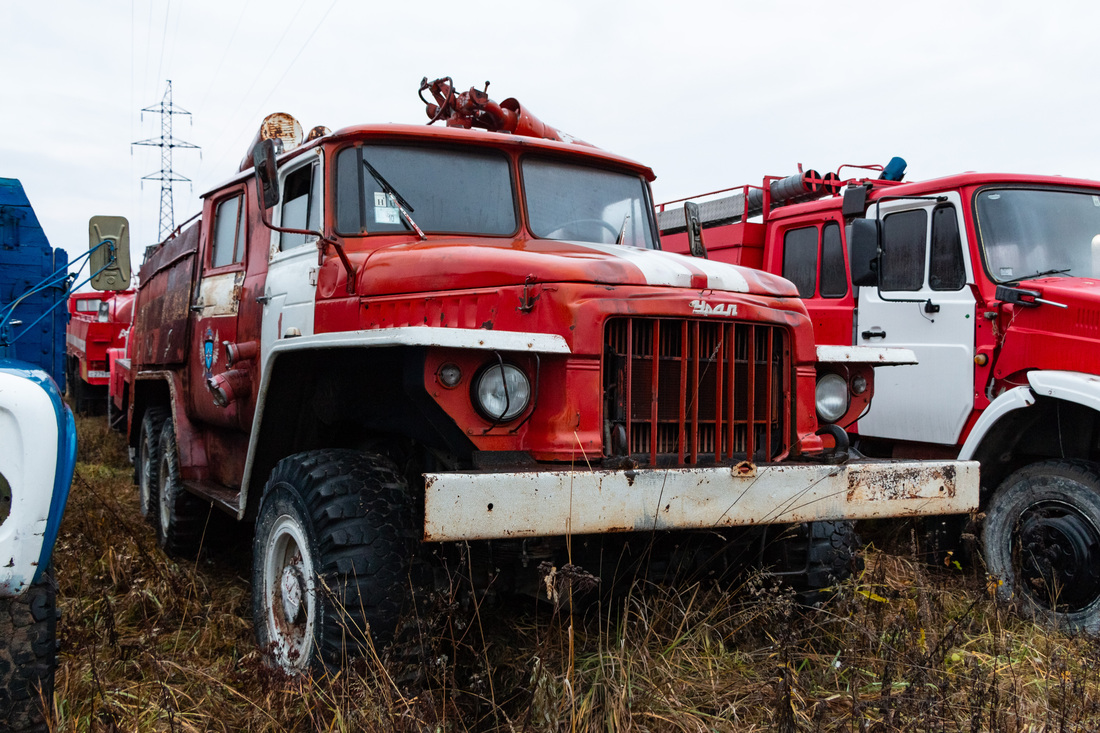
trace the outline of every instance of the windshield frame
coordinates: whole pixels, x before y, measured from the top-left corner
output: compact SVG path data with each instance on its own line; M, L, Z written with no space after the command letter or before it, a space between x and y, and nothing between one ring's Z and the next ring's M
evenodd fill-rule
M372 175L358 162L363 159L370 159L369 152L372 147L408 148L448 153L467 153L498 158L506 164L514 225L512 230L505 232L494 232L446 230L423 226L414 209L410 214L427 235L446 236L513 238L522 230L523 225L519 187L512 155L498 147L486 145L463 145L449 141L439 142L402 138L372 137L353 140L331 150L331 161L332 214L330 219L333 233L343 238L398 236L417 236L417 232L406 224L399 230L374 230L345 232L341 230L339 216L342 192L340 186L340 157L348 150L363 149L363 156L355 155L355 168L363 168L362 174L368 178ZM403 194L401 184L395 184L394 188ZM357 203L361 207L363 203L361 197Z
M990 261L986 239L982 230L983 221L979 213L979 197L991 191L1029 191L1074 194L1100 197L1100 188L1093 188L1082 186L1020 182L1002 182L980 186L971 195L970 209L973 221L975 240L984 273L990 282L1000 285L1011 285L1019 282L1041 277L1075 277L1100 278L1100 272L1090 273L1068 272L1052 272L1063 268L1054 266L1052 261L1046 262L1047 267L1027 268L1027 272L1005 276L995 274L993 265ZM1041 273L1053 271L1046 275Z
M660 251L661 249L652 196L648 180L637 171L608 164L604 161L593 161L580 156L553 155L542 151L530 151L518 156L517 165L517 173L522 189L522 202L524 223L531 236L542 241L559 241L602 246L620 246ZM612 242L594 242L580 239L551 238L539 234L535 230L529 204L531 200L526 177L525 165L531 161L588 169L596 172L621 176L637 182L641 186L640 217L646 221L643 232L648 234L648 246L638 247L632 244Z

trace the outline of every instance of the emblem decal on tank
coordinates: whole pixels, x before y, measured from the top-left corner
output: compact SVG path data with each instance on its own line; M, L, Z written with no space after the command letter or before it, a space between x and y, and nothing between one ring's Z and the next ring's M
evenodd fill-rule
M732 317L737 315L737 305L733 303L712 305L702 300L691 300L689 306L695 315L714 316L727 316Z

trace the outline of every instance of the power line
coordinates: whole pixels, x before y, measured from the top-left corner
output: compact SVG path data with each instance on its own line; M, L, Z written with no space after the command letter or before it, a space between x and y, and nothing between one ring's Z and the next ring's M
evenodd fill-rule
M280 88L282 82L310 42L336 4L338 0L332 0L332 3L322 16L309 35L304 41L299 49L282 74L272 87L268 94L258 106L256 110L261 111L276 89Z
M175 105L172 100L172 82L168 79L165 93L160 104L142 109L142 120L144 111L161 115L161 125L162 133L160 137L135 142L131 145L160 147L162 164L160 172L144 176L141 180L161 181L159 241L164 241L175 228L174 221L173 183L177 181L190 183L191 179L175 173L172 168L172 148L200 149L196 145L174 138L172 132L172 115L182 114L190 116L191 113Z
M278 81L273 84L262 102L257 105L257 112L262 111L263 107L295 64L336 5L339 0L333 0L328 8L320 18L280 76ZM295 20L307 1L303 0L302 4L291 18L279 39L274 45L271 53L245 93L241 95L239 105L228 118L235 121L239 112L243 109L249 94L263 76L281 44L293 26ZM213 156L219 163L232 151L221 144L231 136L233 141L243 140L254 133L248 131L233 133L229 131L236 125L226 125L212 147ZM250 116L254 118L258 115L254 113Z
M164 28L162 32L162 38L160 46L160 53L157 70L156 78L159 79L163 65L164 55L167 37L167 32L169 20L171 4L171 0L168 1L166 6Z

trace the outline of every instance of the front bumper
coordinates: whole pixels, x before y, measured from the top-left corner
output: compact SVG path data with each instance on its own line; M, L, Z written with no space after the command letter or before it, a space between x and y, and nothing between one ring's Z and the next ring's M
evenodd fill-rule
M521 471L502 473L426 473L424 541L450 541L638 531L691 529L814 521L964 513L977 508L979 499L979 463L972 461L884 461L858 460L840 466L784 463L742 467L677 468L670 469Z

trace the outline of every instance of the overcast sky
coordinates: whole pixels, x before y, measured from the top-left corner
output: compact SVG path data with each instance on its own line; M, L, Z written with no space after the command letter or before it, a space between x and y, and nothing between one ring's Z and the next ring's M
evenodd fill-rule
M199 195L234 173L263 116L278 110L295 115L305 128L377 122L426 123L417 88L422 77L452 76L460 89L491 81L490 94L497 101L514 96L544 121L588 142L648 164L655 170L654 196L658 202L795 172L798 162L824 173L845 164L884 163L897 154L909 161L908 180L923 179L966 170L1024 172L1100 178L1098 67L1100 3L1092 2L650 2L411 2L402 4L345 0L40 0L0 0L0 177L20 178L52 244L78 254L87 247L87 219L94 214L123 214L131 220L135 266L145 245L158 240L160 183L139 180L160 170L160 150L130 143L160 136L160 117L139 111L160 102L170 78L175 104L193 114L173 118L175 136L202 149L174 151L174 170L195 183L175 184L175 223L199 211Z

